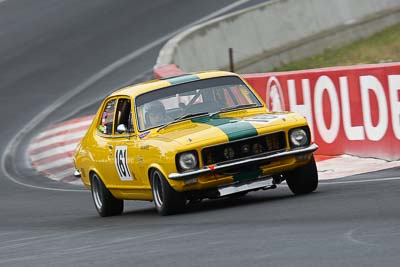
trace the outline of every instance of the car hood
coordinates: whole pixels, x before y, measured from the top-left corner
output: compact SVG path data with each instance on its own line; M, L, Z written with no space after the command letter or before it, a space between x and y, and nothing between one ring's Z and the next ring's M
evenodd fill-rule
M293 113L270 113L264 114L222 117L214 116L211 119L208 115L172 124L158 132L155 130L145 135L144 139L156 139L168 142L175 141L182 145L192 145L200 142L205 143L216 143L232 141L255 136L283 129L285 124L292 124L296 122L300 119L304 120L304 118Z

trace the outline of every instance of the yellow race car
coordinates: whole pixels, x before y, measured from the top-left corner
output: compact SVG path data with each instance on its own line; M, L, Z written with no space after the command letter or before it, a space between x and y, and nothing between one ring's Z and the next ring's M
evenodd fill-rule
M217 198L227 196L240 196L254 190L276 188L276 185L285 180L294 194L303 194L313 192L318 187L318 175L313 155L318 146L312 143L308 125L304 117L290 112L268 112L265 104L252 88L235 73L215 71L189 74L141 83L117 90L103 101L88 131L77 147L74 158L76 169L75 173L91 191L96 209L101 216L109 216L122 214L124 200L141 200L154 201L158 214L165 215L181 212L188 203L208 198Z

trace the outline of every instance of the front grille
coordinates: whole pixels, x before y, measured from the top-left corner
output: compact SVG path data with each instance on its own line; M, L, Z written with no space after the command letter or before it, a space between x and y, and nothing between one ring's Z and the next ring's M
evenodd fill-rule
M266 154L284 149L286 148L286 141L284 132L278 132L272 134L260 136L232 142L211 147L204 148L202 151L203 164L207 165L237 160L243 158L245 158L261 154Z

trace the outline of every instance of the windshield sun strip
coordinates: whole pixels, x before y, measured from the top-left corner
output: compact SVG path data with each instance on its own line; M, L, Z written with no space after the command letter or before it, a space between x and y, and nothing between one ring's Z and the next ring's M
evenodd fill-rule
M168 90L170 95L182 94L191 91L187 89L182 91L181 92L181 88L185 88L187 86L193 86L194 83L198 86L194 87L198 89L199 85L204 84L211 83L207 86L199 86L203 89L210 87L217 86L238 85L242 86L248 90L254 100L257 102L255 107L262 107L261 103L254 93L243 81L240 77L232 75L233 76L227 76L215 77L198 80L194 80L189 82L165 87L150 91L136 96L134 101L135 105L135 113L137 128L139 132L143 132L148 131L152 129L163 127L165 125L160 125L152 127L142 129L139 124L138 107L142 101L144 105L145 104L144 100L140 99L140 98L156 93L161 94L159 93L165 90ZM171 90L172 88L176 88L176 90ZM175 120L171 123L176 122ZM147 102L152 102L148 100ZM138 101L138 97L140 101Z

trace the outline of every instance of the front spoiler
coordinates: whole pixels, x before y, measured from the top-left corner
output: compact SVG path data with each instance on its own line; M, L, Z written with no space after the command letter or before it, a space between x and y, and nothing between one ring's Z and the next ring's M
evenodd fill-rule
M283 157L297 155L312 153L318 149L318 145L313 144L308 147L295 149L289 151L279 152L271 155L267 155L254 158L248 158L230 163L220 164L215 164L211 166L205 166L204 168L197 170L181 173L173 173L169 174L168 178L174 180L183 180L192 178L201 175L217 171L220 171L234 167L240 167L248 164L261 163L262 161L271 160Z
M264 178L239 182L225 186L219 187L217 190L219 194L219 198L227 195L231 195L236 193L254 191L262 189L263 190L276 188L276 186L272 177L266 177Z

